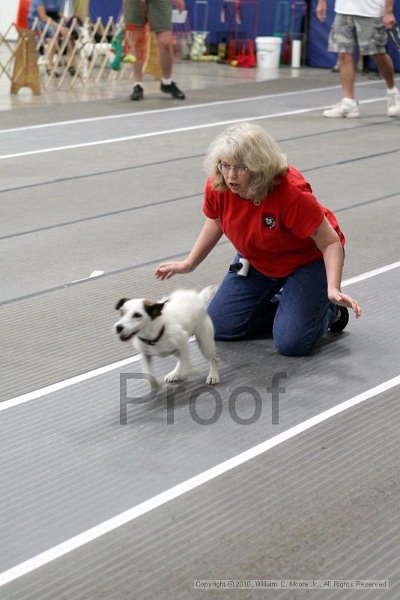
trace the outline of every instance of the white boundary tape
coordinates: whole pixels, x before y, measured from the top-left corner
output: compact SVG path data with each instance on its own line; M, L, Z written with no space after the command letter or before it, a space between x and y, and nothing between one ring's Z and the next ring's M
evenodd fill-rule
M16 397L4 401L0 403L0 413L9 409L40 398L102 375L109 372L126 366L140 360L140 356L134 356L93 370L50 385ZM400 267L400 261L369 271L342 282L342 287L354 284L387 272Z
M7 570L0 574L0 587L17 579L79 548L161 506L253 459L283 443L333 417L361 403L395 387L400 385L400 375L387 381L304 421L293 427L195 476L115 516Z

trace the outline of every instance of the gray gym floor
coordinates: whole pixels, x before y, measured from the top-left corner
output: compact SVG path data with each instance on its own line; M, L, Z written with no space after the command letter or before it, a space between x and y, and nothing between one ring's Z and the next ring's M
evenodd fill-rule
M0 597L4 600L50 600L238 598L310 598L310 593L299 588L302 581L317 581L326 587L313 590L312 598L400 598L399 439L399 270L400 120L387 118L383 82L361 77L356 84L363 117L350 120L323 119L320 111L341 98L337 75L317 69L284 70L270 80L217 64L177 64L176 79L188 93L185 103L162 97L153 83L145 101L133 106L126 83L102 98L56 95L25 101L14 99L0 109L1 169L0 225L1 273L0 317L2 336L0 408L1 446ZM344 287L362 303L363 318L351 321L343 334L329 337L310 358L278 357L270 340L217 344L221 360L221 384L209 392L204 387L207 366L193 342L190 349L200 372L183 383L153 394L140 376L140 365L130 344L122 344L111 330L118 315L113 307L120 296L159 298L179 286L201 288L221 279L234 252L225 239L194 273L158 283L153 276L156 265L167 258L186 256L202 223L203 157L208 144L228 123L253 119L268 130L311 183L318 198L336 212L347 239ZM159 379L172 366L174 358L157 359L156 368ZM126 425L120 422L124 380L129 398ZM223 588L203 589L199 580L225 581Z

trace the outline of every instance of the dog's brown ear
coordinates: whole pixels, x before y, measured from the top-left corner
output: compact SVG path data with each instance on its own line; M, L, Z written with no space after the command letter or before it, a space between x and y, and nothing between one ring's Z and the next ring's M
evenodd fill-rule
M130 300L126 298L121 298L117 303L115 306L116 311L117 310L121 310L120 309L126 301Z
M150 317L152 320L156 318L161 315L165 302L160 302L154 303L147 300L144 300L144 307L147 313Z

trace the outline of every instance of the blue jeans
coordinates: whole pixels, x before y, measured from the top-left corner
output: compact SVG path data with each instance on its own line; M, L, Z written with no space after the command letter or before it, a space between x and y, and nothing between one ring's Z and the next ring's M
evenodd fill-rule
M328 300L325 264L320 260L299 268L287 277L279 279L269 277L250 267L247 277L228 272L224 278L216 294L210 303L208 310L214 325L216 340L230 341L272 336L278 353L289 356L307 356L322 339L336 315L335 306ZM236 255L235 262L240 261L240 255Z

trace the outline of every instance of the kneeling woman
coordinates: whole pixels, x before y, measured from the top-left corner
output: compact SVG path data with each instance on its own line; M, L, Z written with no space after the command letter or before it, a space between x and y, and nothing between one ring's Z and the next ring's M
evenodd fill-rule
M341 331L347 324L349 307L357 318L362 314L358 302L341 291L344 238L334 214L316 199L309 184L298 170L289 164L277 145L261 127L243 122L228 128L213 141L208 150L204 165L209 176L206 184L203 209L207 219L188 257L184 261L161 263L154 274L160 279L170 278L174 274L191 272L202 262L225 233L237 251L235 259L209 306L209 314L214 322L216 340L234 340L267 336L272 334L277 351L283 355L298 356L308 355L321 340L328 330Z

